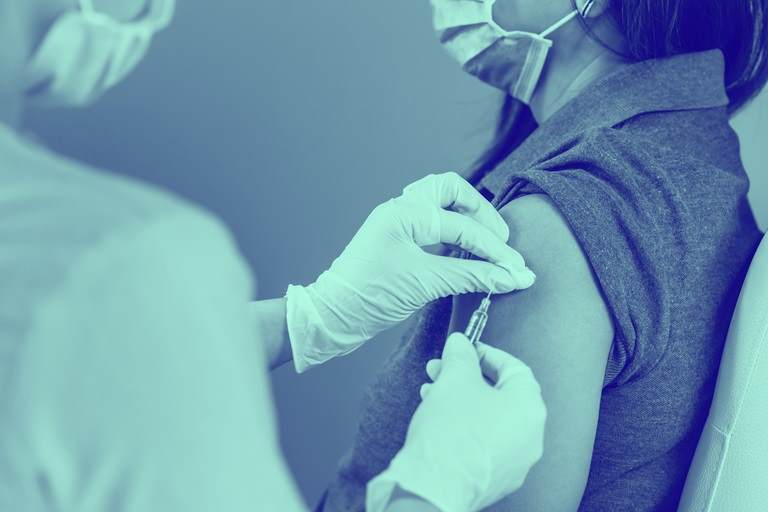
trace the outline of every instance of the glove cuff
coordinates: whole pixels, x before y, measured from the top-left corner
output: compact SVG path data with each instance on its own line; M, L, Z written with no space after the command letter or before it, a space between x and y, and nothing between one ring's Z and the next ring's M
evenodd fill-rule
M473 512L479 509L473 490L451 478L446 472L446 468L436 468L422 465L410 459L401 451L393 460L387 470L377 476L368 483L366 495L366 512L383 512L389 503L396 486L431 503L444 512Z
M313 367L324 363L334 358L348 354L358 348L366 339L360 336L337 329L330 329L327 322L339 324L338 320L334 317L332 309L325 303L314 288L318 284L313 284L306 287L294 285L289 285L286 294L286 319L290 343L292 348L294 365L298 373L302 373ZM318 281L324 277L329 278L324 274ZM359 320L353 317L352 321Z
M289 285L286 292L286 320L290 343L292 350L294 366L298 374L302 373L314 366L321 364L331 358L324 359L315 357L312 348L318 344L317 340L321 337L327 337L328 335L318 312L305 287L296 285Z

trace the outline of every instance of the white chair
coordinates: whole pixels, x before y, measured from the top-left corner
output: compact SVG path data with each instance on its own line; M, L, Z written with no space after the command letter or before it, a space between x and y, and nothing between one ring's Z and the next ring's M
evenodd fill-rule
M768 235L763 240L754 258L743 286L730 328L721 364L713 403L690 470L678 512L757 512L768 511Z

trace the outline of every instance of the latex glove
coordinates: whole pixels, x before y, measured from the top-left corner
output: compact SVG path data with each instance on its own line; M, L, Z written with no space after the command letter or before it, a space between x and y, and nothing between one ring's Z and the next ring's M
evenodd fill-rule
M289 286L287 293L287 321L295 368L300 372L338 356L349 353L377 334L401 322L429 303L443 297L471 292L488 292L505 293L531 286L535 279L520 254L506 245L509 235L507 224L489 202L465 180L455 173L428 176L407 187L402 195L379 206L372 212L344 251L314 283L306 287ZM441 243L458 246L487 261L471 260L435 255L424 251L422 247Z
M480 343L477 352L465 335L457 333L449 336L441 360L429 361L426 372L436 379L434 384L425 384L421 391L423 400L412 418L403 447L386 470L368 484L366 511L373 512L384 510L395 488L400 488L424 499L446 512L471 512L487 507L520 487L530 469L542 456L546 411L538 384L528 366L505 352Z

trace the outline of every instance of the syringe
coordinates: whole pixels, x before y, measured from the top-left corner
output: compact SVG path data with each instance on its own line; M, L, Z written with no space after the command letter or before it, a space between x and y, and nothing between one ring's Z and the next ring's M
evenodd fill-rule
M489 293L482 301L479 307L473 313L464 334L466 335L473 344L480 340L488 320L488 310L491 304L491 299L492 292Z

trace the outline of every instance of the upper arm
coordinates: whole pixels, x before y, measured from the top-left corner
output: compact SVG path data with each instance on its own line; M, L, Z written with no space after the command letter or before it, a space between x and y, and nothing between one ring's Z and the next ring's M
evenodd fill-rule
M510 245L519 250L538 277L535 285L527 290L494 298L483 340L515 355L530 366L541 385L548 413L543 459L532 469L523 487L504 502L504 510L570 511L578 508L587 479L597 422L605 368L613 337L612 321L588 261L564 218L546 196L530 195L511 202L501 212L511 229ZM456 298L452 330L461 330L478 302L476 295Z
M279 453L263 350L249 335L247 311L247 272L240 272L235 252L210 224L154 226L128 242L119 241L85 261L74 273L65 290L42 310L26 352L22 387L30 392L26 415L28 443L34 448L48 500L66 509L131 511L146 510L192 510L300 509L299 501Z

